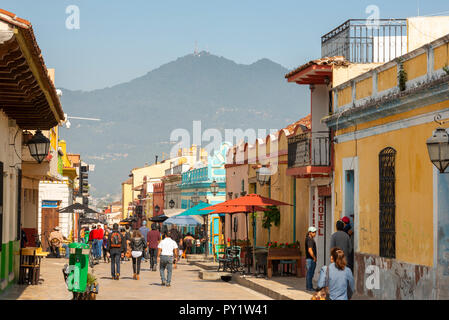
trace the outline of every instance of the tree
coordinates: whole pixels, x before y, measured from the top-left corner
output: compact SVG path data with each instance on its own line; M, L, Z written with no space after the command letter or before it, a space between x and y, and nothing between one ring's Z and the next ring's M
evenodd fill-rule
M268 230L268 242L270 242L271 231L271 227L274 225L275 226L279 226L280 224L280 211L278 207L274 206L269 206L265 212L262 221L262 227Z

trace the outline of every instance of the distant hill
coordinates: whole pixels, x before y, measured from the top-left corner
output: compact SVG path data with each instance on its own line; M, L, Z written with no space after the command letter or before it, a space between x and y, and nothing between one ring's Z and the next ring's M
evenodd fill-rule
M119 193L121 189L121 183L127 179L131 169L142 166L146 163L153 163L157 154L162 161L162 152L169 153L172 146L168 143L172 130L182 128L192 131L192 120L202 120L202 131L208 128L226 129L249 128L280 129L308 114L310 108L305 87L288 83L283 76L289 71L282 66L267 59L263 59L249 65L238 64L230 60L201 51L197 56L192 54L179 58L129 82L98 90L88 92L63 89L62 101L64 110L69 116L100 118L101 122L70 120L72 125L70 129L63 128L60 132L63 139L67 140L69 153L82 153L82 158L85 162L95 164L95 171L90 174L89 181L92 185L93 195L97 197Z

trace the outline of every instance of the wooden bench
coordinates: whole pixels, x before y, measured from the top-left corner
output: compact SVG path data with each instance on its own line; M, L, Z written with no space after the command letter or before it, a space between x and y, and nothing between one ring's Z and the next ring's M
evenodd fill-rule
M296 276L301 278L301 261L300 250L295 248L268 248L267 265L267 277L271 279L273 271L272 268L272 260L296 260Z

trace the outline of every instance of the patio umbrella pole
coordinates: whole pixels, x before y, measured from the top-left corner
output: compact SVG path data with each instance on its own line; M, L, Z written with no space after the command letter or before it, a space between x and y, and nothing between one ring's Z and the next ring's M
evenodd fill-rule
M247 235L247 239L249 242L249 225L248 212L245 212L246 217L246 221ZM248 274L250 274L250 266L248 263ZM248 259L247 262L249 259L249 255L247 255ZM250 246L246 247L249 248L249 247Z
M256 272L256 263L255 246L255 227L254 206L252 206L253 222L253 270L255 274Z
M206 253L205 251L206 255L206 259L208 256L209 245L208 241L209 243L208 233L209 229L208 222L208 214L206 217L206 224L205 228L206 234L206 247L205 245Z

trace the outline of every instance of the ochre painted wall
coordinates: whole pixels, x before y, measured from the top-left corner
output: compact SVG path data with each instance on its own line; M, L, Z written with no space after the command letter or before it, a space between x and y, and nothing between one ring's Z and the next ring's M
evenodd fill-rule
M424 53L413 58L403 62L404 71L407 73L407 81L412 80L419 77L427 74L427 55L428 54Z
M379 92L390 89L397 86L397 66L393 67L378 73L378 92Z
M128 204L133 201L132 194L132 184L122 183L122 218L126 218L129 216L128 211Z
M359 252L368 254L379 255L379 154L385 147L392 147L397 151L395 168L396 172L396 259L405 262L429 266L433 265L433 166L429 160L426 147L426 141L435 129L435 123L429 123L373 136L358 140L356 145L355 141L338 144L335 147L336 160L335 175L335 215L337 220L342 212L343 195L342 176L342 158L357 156L359 169L359 226L355 229L359 234Z
M356 84L356 100L361 99L372 95L373 87L373 81L372 77L367 78L357 83Z
M438 47L434 49L434 70L438 70L443 68L444 67L449 65L449 47L448 43Z
M352 100L352 87L350 86L338 91L338 106L340 107L350 103Z

